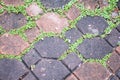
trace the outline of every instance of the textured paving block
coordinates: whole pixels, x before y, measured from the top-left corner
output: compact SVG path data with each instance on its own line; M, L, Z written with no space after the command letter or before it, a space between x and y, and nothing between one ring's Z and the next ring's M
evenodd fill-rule
M119 80L119 78L114 75L110 76L111 77L107 80Z
M5 4L6 5L10 5L19 6L24 4L24 0L2 0Z
M77 67L79 68L75 70L74 73L80 80L105 80L109 78L110 74L105 67L104 68L101 64L97 63L93 62L95 63L86 63L82 65L79 67Z
M115 52L113 52L111 56L108 60L107 63L108 67L110 67L114 73L120 68L120 56Z
M13 13L6 13L8 12L4 13L3 15L0 15L0 26L2 26L5 30L9 31L10 30L19 28L23 26L27 23L27 21L25 17L25 16L20 13L17 14Z
M72 53L68 54L68 56L62 61L72 70L76 68L76 67L82 64L82 62L80 58L74 53Z
M67 4L70 0L40 0L43 5L47 8L57 8L62 7Z
M36 23L37 25L40 29L41 30L45 32L52 32L57 33L61 33L63 29L64 28L69 26L68 20L66 18L62 18L61 16L57 14L52 12L53 13L47 13L40 17L41 18L37 20Z
M78 51L86 58L96 58L100 59L104 57L105 55L110 53L111 51L112 53L112 48L104 39L97 37L95 38L89 39L85 39L82 44L81 43L78 47Z
M73 43L78 39L82 37L82 33L77 29L75 28L73 28L69 30L65 33L65 37L70 40L68 41L71 43Z
M0 37L0 53L3 54L7 54L18 55L27 48L29 47L29 44L22 39L22 38L17 35L14 35L8 34L7 33L3 35Z
M44 38L44 40L41 40L35 44L35 49L39 52L42 57L53 58L58 58L68 49L68 45L61 39L57 37L48 37Z
M33 73L29 73L25 76L26 77L21 80L38 80L31 74Z
M119 31L120 33L120 23L117 27L117 28Z
M120 77L120 70L119 68L116 72L116 75L119 79Z
M38 65L36 65L36 67L33 72L34 72L37 77L41 80L64 80L62 79L66 77L66 75L68 75L70 73L66 67L59 61L55 60L51 60L47 59L48 60L43 60L38 63Z
M79 80L72 74L68 76L65 80Z
M115 29L114 28L108 36L106 36L106 40L113 46L114 46L114 47L118 45L119 42L120 44L120 33Z
M1 59L0 62L0 80L19 80L22 76L28 72L28 71L23 64L19 61L12 59Z
M24 56L22 57L24 58L22 58L29 68L33 65L38 61L41 59L37 52L33 49L32 49Z
M99 16L92 16L94 17L90 16L86 16L88 17L84 17L78 21L77 25L76 23L77 28L79 28L84 34L91 33L89 34L101 35L108 26L108 24L105 19Z

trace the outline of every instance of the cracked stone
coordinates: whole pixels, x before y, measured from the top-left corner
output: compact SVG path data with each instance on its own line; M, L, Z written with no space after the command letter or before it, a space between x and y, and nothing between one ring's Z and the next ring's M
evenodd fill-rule
M72 8L70 8L68 12L65 13L67 17L71 20L73 20L77 18L79 15L80 17L80 11L76 6L72 6Z
M28 7L27 6L26 11L29 16L36 16L43 13L43 10L36 4L38 3L33 3Z
M109 71L104 67L100 64L98 63L94 63L96 62L92 63L85 63L83 64L79 67L73 72L80 80L104 80L108 79L108 78L110 75Z
M0 62L0 80L19 80L22 76L28 72L28 71L25 67L20 61L13 59L1 59Z
M5 30L9 31L10 30L19 28L23 26L27 23L27 21L25 17L25 16L20 13L17 14L13 13L6 13L8 12L4 13L3 15L0 15L0 26L2 26Z
M3 54L7 54L18 55L27 48L29 47L29 44L22 39L22 38L17 35L14 35L8 34L7 33L3 35L0 37L0 53Z
M24 0L1 0L7 5L9 5L20 6L24 4Z
M113 52L111 56L108 60L107 62L107 66L110 67L114 74L120 67L120 56L115 52Z
M65 80L79 80L72 74L68 76Z
M43 30L44 32L48 32L61 33L61 32L63 29L64 28L68 26L69 26L68 20L65 18L60 17L58 14L52 13L48 13L44 14L44 15L40 17L40 19L36 21L37 26L41 29L39 30ZM46 25L46 23L47 23L47 24Z
M112 52L112 48L104 39L97 37L90 39L85 39L82 44L81 43L78 47L78 51L86 58L92 58L99 59L103 58L103 57L111 52Z
M83 34L88 34L88 33L96 35L100 35L104 33L104 31L108 26L108 24L105 19L99 16L93 16L95 17L89 16L85 17L82 17L84 18L80 19L76 25L79 30L81 30L81 32L85 33Z
M40 61L36 66L36 67L33 72L34 72L37 77L41 80L64 80L64 79L66 76L67 75L70 73L68 69L59 61L58 60L54 60L50 59L51 60L48 59L44 59Z
M58 58L68 49L68 45L64 42L65 41L57 37L48 37L44 38L43 40L41 40L35 44L35 48L39 53L42 57L53 58Z
M47 8L59 8L64 6L71 0L40 0L43 5Z

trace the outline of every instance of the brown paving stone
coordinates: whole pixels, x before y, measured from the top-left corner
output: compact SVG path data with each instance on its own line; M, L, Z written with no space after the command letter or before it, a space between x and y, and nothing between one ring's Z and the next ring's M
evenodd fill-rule
M38 36L40 32L38 28L36 27L29 29L24 33L28 36L27 37L29 42L32 43Z
M61 33L62 29L68 26L69 26L68 21L66 18L61 18L58 14L52 13L47 13L43 15L40 19L36 21L36 23L40 29L41 29L45 32L50 32Z
M76 18L80 15L80 11L76 6L72 6L71 10L70 8L69 10L66 14L66 15L70 20L74 20Z
M10 5L19 6L24 4L24 0L2 0L6 5Z
M120 55L120 47L119 45L116 49L116 50Z
M7 54L18 55L24 50L28 47L29 47L29 44L22 39L22 38L17 35L12 35L5 33L7 34L2 35L0 38L0 53L3 54Z
M66 80L79 80L72 74L65 79Z
M108 60L107 62L107 66L111 68L111 70L115 73L120 67L120 56L115 52L113 52L111 56Z
M75 70L74 73L80 80L104 80L109 79L107 78L111 75L110 74L106 68L101 65L102 64L97 63L93 62L95 63L85 63L79 67L77 67L79 68Z
M43 13L43 10L36 4L38 3L33 3L28 7L27 6L26 11L29 16L36 16Z

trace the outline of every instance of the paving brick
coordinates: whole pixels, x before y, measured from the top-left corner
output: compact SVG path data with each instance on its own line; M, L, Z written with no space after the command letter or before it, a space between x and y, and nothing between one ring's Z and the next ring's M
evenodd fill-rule
M68 76L65 80L79 80L72 74Z
M112 53L112 48L104 39L97 37L90 39L85 39L82 44L81 43L78 47L78 51L86 58L93 58L100 59L104 57L105 55L110 53L111 51Z
M39 53L42 57L53 58L58 58L68 49L68 45L61 39L57 37L48 37L44 38L43 40L41 40L35 44L35 48Z
M26 17L25 19L25 15L24 17L21 13L16 14L14 13L6 13L8 12L4 13L4 14L0 16L0 26L1 26L6 30L8 31L12 29L16 29L21 27L25 25L27 22Z
M24 0L2 0L5 4L6 5L10 5L19 6L24 4Z
M108 60L107 62L107 66L111 68L114 73L120 68L120 56L115 52L113 52L111 56Z
M33 73L29 73L29 74L25 76L26 77L21 80L38 80L31 74Z
M119 45L116 49L116 50L118 53L119 55L120 53L120 47Z
M40 19L36 21L37 26L42 30L45 32L52 32L57 33L61 33L62 29L68 26L69 26L68 20L65 18L60 17L58 14L52 13L48 13L44 14L44 15L40 17ZM46 23L47 23L47 24L46 25Z
M18 55L27 48L29 47L29 44L22 39L22 38L17 35L14 35L8 34L7 33L3 35L0 37L0 53L3 54L7 54Z
M66 67L59 61L55 60L51 60L47 59L48 60L44 59L40 61L36 66L36 67L33 72L34 72L37 77L41 80L63 80L63 78L64 78L70 73Z
M116 75L119 79L120 77L120 70L119 68L116 72Z
M105 67L104 68L101 64L97 63L93 62L95 63L85 63L79 67L77 67L79 68L75 70L74 73L80 80L104 80L109 79L107 78L111 75L110 74Z
M24 55L22 59L25 61L25 62L29 68L33 65L35 65L35 63L41 59L37 52L33 49L31 49L25 56Z
M67 4L70 0L40 0L43 5L47 8L58 8L62 7Z
M117 28L119 31L120 33L120 23L117 27Z
M74 20L75 19L79 16L80 16L80 11L76 6L72 6L69 10L69 11L65 13L66 15L70 20Z
M109 80L119 80L119 78L114 75L110 76Z
M36 4L38 3L33 3L28 7L27 6L26 11L29 16L36 16L43 13L43 10Z
M115 29L114 28L108 36L106 36L106 40L114 47L116 47L120 41L120 33Z
M104 33L104 31L108 26L108 24L105 19L99 16L92 16L94 17L90 16L86 16L88 17L84 17L78 21L77 25L76 23L77 28L78 28L85 34L90 33L91 34L100 35Z
M63 61L68 67L69 68L72 70L74 69L78 66L82 64L82 62L80 58L74 53L72 53L68 54L68 55Z
M77 29L75 28L73 28L69 30L65 33L65 37L69 40L69 43L73 43L78 39L82 37L82 33Z
M40 33L39 29L36 27L29 29L25 31L26 36L27 36L29 42L31 43L37 38Z
M0 80L20 80L21 77L28 72L28 71L25 67L20 61L13 59L1 59L0 62Z
M109 5L108 0L98 0L99 6L101 8L103 8Z

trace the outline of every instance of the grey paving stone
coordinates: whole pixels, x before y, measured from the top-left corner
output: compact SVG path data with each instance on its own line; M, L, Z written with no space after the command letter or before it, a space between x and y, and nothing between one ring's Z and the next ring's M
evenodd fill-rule
M116 75L119 79L120 77L120 69L116 72Z
M20 13L17 14L13 13L6 13L8 12L4 13L4 14L0 16L0 26L2 26L5 30L10 31L8 30L19 28L23 26L27 23L27 21L25 17L25 16Z
M30 65L33 65L42 58L38 55L38 53L33 49L31 49L26 55L22 57L22 58L29 68L32 66Z
M43 5L47 8L57 8L62 7L67 4L70 0L40 0Z
M57 37L48 37L44 38L44 40L41 40L35 44L35 49L39 52L42 57L51 58L59 58L64 52L65 51L68 49L68 45L61 39Z
M76 23L77 28L81 30L84 34L91 33L89 34L101 35L108 26L108 24L105 20L105 19L99 16L93 16L95 17L90 16L86 16L88 17L85 17L78 21L77 25Z
M109 80L119 80L119 78L114 75L110 76Z
M62 78L65 78L67 74L68 75L70 72L69 71L60 61L48 59L45 59L41 60L38 64L37 66L36 64L36 67L33 71L37 77L41 80L65 80Z
M29 73L29 74L25 76L26 77L21 80L38 80L31 74L33 73Z
M82 64L82 62L80 58L75 54L77 53L72 53L68 54L68 55L63 61L68 67L69 68L72 70L73 70L78 66Z
M82 34L78 29L74 28L72 29L71 29L65 33L65 37L71 41L68 42L73 43L77 40L77 39L82 37Z
M81 43L78 47L78 51L86 58L96 58L100 59L104 57L104 56L112 51L112 47L103 39L98 37L90 39L85 39L82 44Z
M106 39L113 47L117 46L120 41L120 33L115 29L114 28L108 36L106 36Z
M12 59L1 59L0 62L0 80L19 80L27 71L28 73L28 71L23 64L19 61Z
M120 32L120 23L117 27L117 28Z

